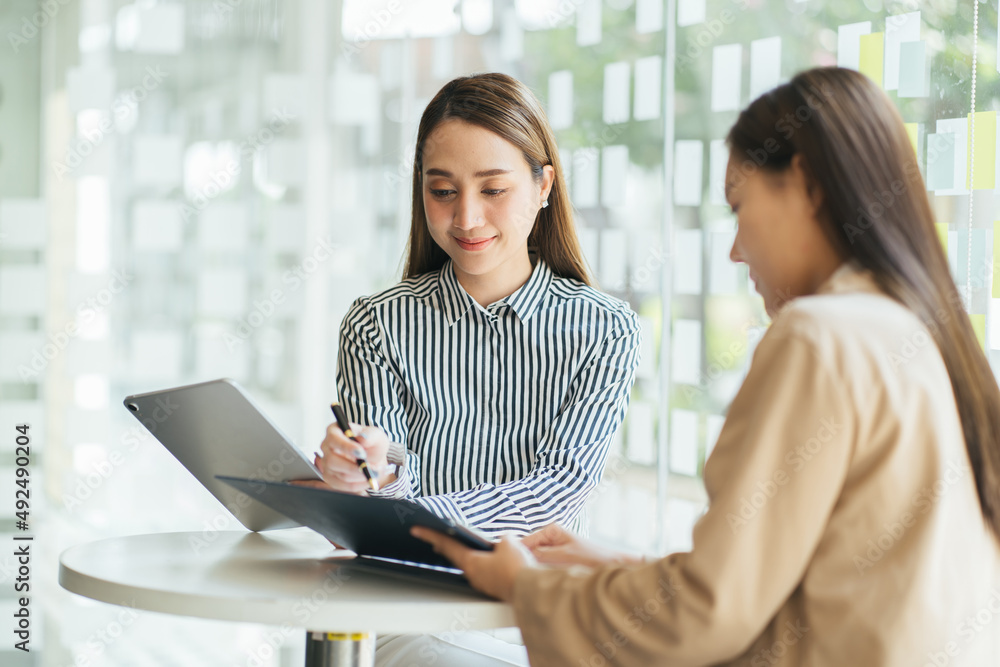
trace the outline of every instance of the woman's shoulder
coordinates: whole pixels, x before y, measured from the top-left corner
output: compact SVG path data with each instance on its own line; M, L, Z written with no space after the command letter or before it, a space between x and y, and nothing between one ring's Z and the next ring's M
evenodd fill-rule
M553 275L550 292L556 302L566 306L583 305L591 316L603 316L615 321L627 328L638 328L638 317L629 304L625 301L575 279Z
M440 269L405 279L387 288L369 295L358 297L352 304L350 310L355 311L361 309L376 309L402 301L426 299L438 289Z

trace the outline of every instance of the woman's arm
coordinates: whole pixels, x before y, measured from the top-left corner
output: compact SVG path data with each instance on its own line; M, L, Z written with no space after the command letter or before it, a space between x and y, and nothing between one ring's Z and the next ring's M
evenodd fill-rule
M627 407L638 361L640 338L638 317L624 307L618 314L619 320L612 335L597 350L588 364L572 382L564 404L538 444L533 467L524 478L503 484L482 484L468 490L414 499L437 514L471 525L484 532L526 534L552 523L566 523L577 515L601 477L612 438L622 421Z
M845 400L846 383L818 357L811 343L792 335L768 336L760 343L749 374L735 401L704 475L711 507L695 528L693 550L643 565L558 569L540 567L515 544L492 552L472 552L440 535L420 534L445 555L467 568L472 585L513 603L532 664L589 664L594 655L602 659L612 650L616 664L712 664L739 656L762 631L800 583L839 498L853 452L857 419L851 405Z

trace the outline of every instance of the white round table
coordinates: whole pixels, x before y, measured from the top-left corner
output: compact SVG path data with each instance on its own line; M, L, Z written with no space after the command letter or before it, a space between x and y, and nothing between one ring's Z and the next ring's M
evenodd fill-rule
M307 665L372 665L375 633L407 634L509 627L516 625L512 607L473 592L447 588L428 583L352 569L326 539L307 528L258 533L233 531L150 534L106 539L69 548L60 557L59 582L66 590L103 602L180 615L307 629Z

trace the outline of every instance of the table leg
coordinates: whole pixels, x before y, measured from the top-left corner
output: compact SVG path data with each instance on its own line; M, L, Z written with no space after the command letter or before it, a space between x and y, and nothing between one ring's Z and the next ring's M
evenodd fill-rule
M374 667L375 661L376 633L370 632L342 633L307 631L305 667Z

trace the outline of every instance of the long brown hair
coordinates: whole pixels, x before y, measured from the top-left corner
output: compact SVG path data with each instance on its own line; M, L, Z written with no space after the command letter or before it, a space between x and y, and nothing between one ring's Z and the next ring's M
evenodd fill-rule
M1000 390L964 309L934 226L934 219L913 148L899 113L884 92L865 76L851 69L821 68L801 72L790 81L759 97L742 112L726 139L739 171L745 174L758 168L773 172L788 168L793 155L799 154L808 177L823 191L821 221L824 231L842 257L851 258L870 273L885 292L915 313L926 324L941 354L950 377L983 514L994 535L1000 538Z
M512 77L497 72L456 78L445 85L426 107L419 124L413 169L411 226L407 248L403 278L410 278L441 268L449 258L433 239L428 230L422 195L422 159L428 137L442 121L458 119L484 128L500 136L522 151L535 179L541 179L544 166L552 165L555 177L548 198L549 206L540 210L527 242L556 275L592 284L575 230L572 210L554 137L540 103L525 85Z

